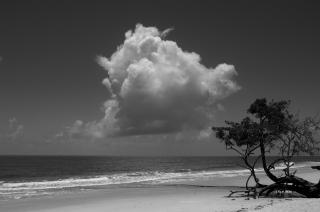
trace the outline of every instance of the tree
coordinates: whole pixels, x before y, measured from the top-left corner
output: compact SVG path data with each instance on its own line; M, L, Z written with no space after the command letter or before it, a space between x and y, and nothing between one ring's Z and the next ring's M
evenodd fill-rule
M298 193L306 197L320 197L320 181L316 184L295 176L295 172L292 168L293 165L292 160L301 153L312 155L320 151L319 146L320 141L316 140L316 133L320 131L320 123L319 119L310 117L300 120L298 116L293 114L289 111L290 101L268 101L265 99L256 99L250 106L247 112L250 116L246 117L239 122L234 122L226 121L226 126L222 127L212 127L212 130L216 132L216 137L225 143L227 149L238 152L246 167L251 171L246 183L246 190L253 189L247 185L249 181L252 177L257 185L252 188L260 195L269 195L271 192L290 191ZM273 183L269 185L265 185L260 183L256 173L256 168L257 164L260 159L265 174ZM284 164L285 167L280 175L275 172L275 166L280 163ZM267 157L270 153L279 155L271 160Z

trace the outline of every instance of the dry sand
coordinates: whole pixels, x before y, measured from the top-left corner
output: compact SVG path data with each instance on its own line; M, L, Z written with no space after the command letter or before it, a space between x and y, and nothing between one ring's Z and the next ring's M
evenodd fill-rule
M124 211L137 212L162 212L166 211L183 212L189 212L238 211L306 211L311 212L320 210L320 199L288 198L267 198L249 199L242 196L228 198L229 190L240 190L239 186L243 185L246 176L239 177L192 179L178 184L156 185L130 185L109 187L97 190L77 192L71 192L58 195L36 198L2 201L0 203L0 211L3 212L110 212L120 212ZM314 171L310 170L304 170L300 176L305 177L312 181L317 182L320 175L319 171Z

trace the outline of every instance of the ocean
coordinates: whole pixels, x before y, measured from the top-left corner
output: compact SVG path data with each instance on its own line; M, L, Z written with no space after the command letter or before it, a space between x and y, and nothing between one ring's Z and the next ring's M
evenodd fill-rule
M96 189L112 185L114 186L119 185L123 186L131 184L159 184L179 182L197 177L230 177L240 175L246 175L250 172L239 165L242 161L237 157L117 157L95 156L0 156L0 199L20 199L34 196L49 195L53 195L59 192L92 189ZM311 165L320 162L320 156L315 156L311 157L297 157L295 161L296 166L302 167Z

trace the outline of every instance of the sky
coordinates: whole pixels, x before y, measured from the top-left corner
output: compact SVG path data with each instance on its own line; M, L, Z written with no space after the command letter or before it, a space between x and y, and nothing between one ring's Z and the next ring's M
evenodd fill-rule
M209 126L222 125L225 120L240 120L248 107L257 98L264 97L277 100L288 99L292 100L292 110L299 112L301 116L314 115L320 112L319 85L320 37L320 21L319 6L316 1L185 1L159 1L155 2L145 1L53 1L28 0L24 1L1 1L0 13L0 154L83 155L221 155L228 154L220 143L210 133Z

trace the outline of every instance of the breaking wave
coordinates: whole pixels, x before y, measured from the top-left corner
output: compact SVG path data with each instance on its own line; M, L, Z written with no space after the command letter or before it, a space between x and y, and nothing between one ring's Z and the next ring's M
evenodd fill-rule
M67 178L55 180L32 181L20 182L8 182L0 181L0 195L1 199L18 199L33 196L50 195L58 191L67 191L73 189L92 189L103 186L114 185L121 185L137 183L150 184L156 184L171 183L188 180L213 177L227 177L244 176L249 174L249 171L245 169L217 170L211 170L193 171L189 169L181 169L174 172L161 172L157 171L147 172L132 172L95 176L91 176L75 178ZM309 161L294 164L293 168L300 168L320 165L320 162ZM274 168L277 170L285 168L285 166L278 165ZM263 168L256 168L256 173L263 172Z

